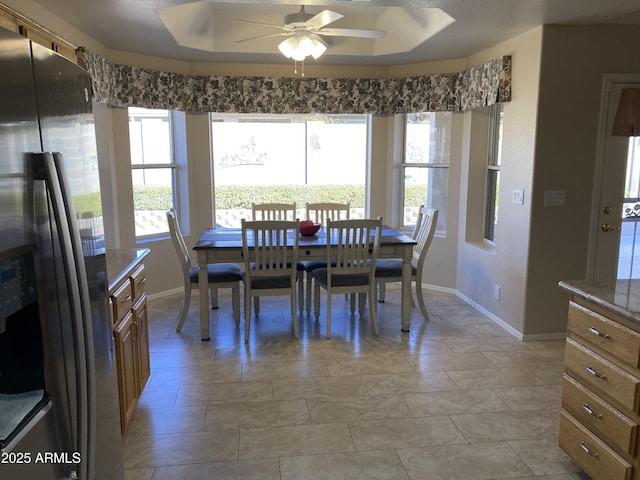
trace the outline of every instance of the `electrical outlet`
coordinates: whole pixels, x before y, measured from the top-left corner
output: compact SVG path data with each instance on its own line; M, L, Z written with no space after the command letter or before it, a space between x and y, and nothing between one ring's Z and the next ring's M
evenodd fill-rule
M513 204L522 205L524 204L524 190L522 189L513 189L512 192L512 202Z
M495 285L494 290L494 296L495 300L500 300L500 297L501 289L500 285Z

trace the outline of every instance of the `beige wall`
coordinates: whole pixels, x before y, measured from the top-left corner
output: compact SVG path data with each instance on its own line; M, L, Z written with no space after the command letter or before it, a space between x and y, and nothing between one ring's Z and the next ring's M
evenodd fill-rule
M460 185L460 208L457 216L459 229L457 240L458 257L455 289L469 301L517 335L524 331L524 304L526 296L529 247L529 231L533 169L533 140L536 135L536 108L538 93L538 75L542 42L542 29L538 28L474 56L469 62L475 64L502 55L512 55L512 101L504 104L504 118L497 241L494 247L482 240L483 211L487 133L486 116L479 112L464 112ZM510 202L513 188L524 189L524 205L515 205ZM500 285L500 300L495 300L494 294L496 285Z
M567 296L556 287L559 280L586 278L590 228L592 202L601 93L604 73L640 73L639 27L618 25L613 26L579 27L568 28L549 26L545 28L540 75L540 92L538 104L538 133L535 145L534 195L532 204L529 273L524 330L526 334L534 335L545 332L564 332ZM547 207L543 206L544 190L566 190L566 205L562 207Z

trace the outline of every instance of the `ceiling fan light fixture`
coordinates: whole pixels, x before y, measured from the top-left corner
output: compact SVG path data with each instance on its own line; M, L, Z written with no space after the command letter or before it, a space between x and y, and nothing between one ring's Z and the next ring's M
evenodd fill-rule
M299 31L295 36L281 42L278 47L280 51L285 57L294 59L296 61L303 61L307 56L311 56L315 59L319 58L327 49L326 43L315 34L304 31Z

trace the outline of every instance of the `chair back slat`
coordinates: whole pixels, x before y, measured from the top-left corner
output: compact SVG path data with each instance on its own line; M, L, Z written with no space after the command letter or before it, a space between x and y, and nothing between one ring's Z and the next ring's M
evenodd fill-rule
M252 203L252 218L254 221L265 220L279 220L283 221L296 219L296 203L289 204L287 203L268 203L258 204Z
M423 262L430 245L434 236L436 228L438 216L438 210L433 208L421 207L419 217L419 228L416 228L413 238L417 242L413 249L413 261L414 265L419 265Z
M323 202L325 203L307 203L306 208L306 219L325 225L329 219L336 221L337 220L350 219L350 203L345 204L339 203Z
M178 256L183 272L188 272L191 265L190 255L179 226L176 213L174 209L170 209L166 213L170 233L172 240L172 242Z

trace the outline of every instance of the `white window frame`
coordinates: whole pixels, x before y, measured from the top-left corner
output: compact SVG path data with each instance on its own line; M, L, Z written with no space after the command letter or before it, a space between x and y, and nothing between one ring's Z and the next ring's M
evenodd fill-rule
M149 112L148 117L154 118L152 112L155 110L168 113L169 138L170 144L169 151L170 163L131 163L132 178L134 171L139 170L169 169L171 173L172 208L177 209L178 205L178 178L177 180L178 165L176 162L176 141L174 133L175 129L174 124L177 112L165 109L143 109ZM169 233L168 224L165 230L143 235L139 235L136 231L136 241L145 241L166 238ZM129 110L128 118L142 115L133 113ZM134 216L135 214L135 206L134 208ZM165 118L163 113L162 118Z
M403 114L403 150L400 180L401 184L400 189L401 200L400 205L400 225L402 229L411 230L415 227L415 223L405 223L405 194L406 188L405 181L407 169L411 168L430 169L434 171L437 169L449 169L450 165L451 125L449 123L449 132L448 137L444 140L435 139L436 146L440 148L447 148L448 161L444 162L430 162L420 163L407 161L407 122L410 115L415 115L417 114ZM425 206L439 209L441 212L439 216L436 232L437 236L446 236L446 217L447 203L446 198L444 207L439 205L431 205L425 197ZM451 112L422 112L416 115L432 115L439 113L447 113L451 116ZM431 126L430 135L434 135L434 126ZM430 151L430 156L434 153ZM428 191L427 195L432 193ZM437 130L435 133L438 136Z
M486 174L485 201L484 212L483 235L484 240L491 244L495 244L497 239L496 232L498 221L499 194L501 165L502 141L503 110L501 103L495 103L489 107L488 138Z

